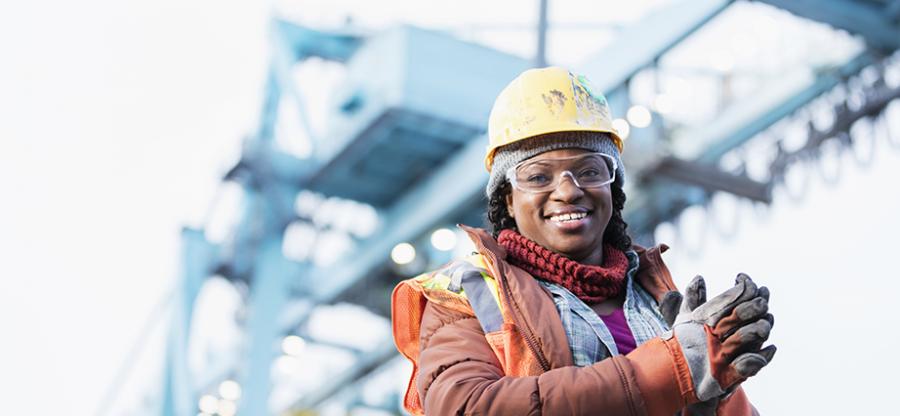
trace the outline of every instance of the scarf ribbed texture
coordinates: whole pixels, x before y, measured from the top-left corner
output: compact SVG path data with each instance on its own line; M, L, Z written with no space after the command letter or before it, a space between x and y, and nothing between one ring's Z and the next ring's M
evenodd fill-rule
M595 303L618 296L624 288L628 262L625 253L605 243L603 249L603 266L585 265L553 252L514 231L506 229L500 232L497 241L508 253L507 261L540 279L563 286L580 299L588 304Z

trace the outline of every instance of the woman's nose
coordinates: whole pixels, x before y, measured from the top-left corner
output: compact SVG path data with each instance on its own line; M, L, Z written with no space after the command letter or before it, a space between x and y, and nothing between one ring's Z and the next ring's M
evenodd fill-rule
M556 189L550 194L556 199L566 201L572 201L577 199L584 195L584 191L579 186L574 176L569 171L565 171L561 173Z

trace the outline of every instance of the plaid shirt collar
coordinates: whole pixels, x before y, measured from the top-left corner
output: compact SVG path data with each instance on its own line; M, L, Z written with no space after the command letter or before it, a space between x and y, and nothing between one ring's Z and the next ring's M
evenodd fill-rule
M587 305L564 287L538 279L539 283L550 291L563 325L574 361L577 366L587 366L613 355L619 355L615 342L608 328L599 316ZM626 252L629 262L629 266L626 276L626 297L623 306L626 320L638 346L656 337L668 329L667 325L660 314L655 300L639 285L634 284L633 277L639 266L638 254L631 250Z

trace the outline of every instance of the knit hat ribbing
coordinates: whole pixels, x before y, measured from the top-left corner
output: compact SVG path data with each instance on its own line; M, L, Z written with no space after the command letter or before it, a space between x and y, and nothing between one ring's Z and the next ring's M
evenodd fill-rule
M623 185L625 177L624 167L617 147L610 136L605 133L578 131L553 133L519 141L499 148L495 154L486 192L489 199L505 180L506 173L512 166L537 155L548 151L569 148L581 149L608 154L615 159L617 167L615 180L619 187Z

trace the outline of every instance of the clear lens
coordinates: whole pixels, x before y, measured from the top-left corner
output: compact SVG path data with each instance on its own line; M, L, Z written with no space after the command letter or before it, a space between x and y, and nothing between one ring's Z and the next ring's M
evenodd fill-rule
M524 192L536 193L553 191L559 186L564 176L568 176L579 188L593 188L605 186L615 180L616 162L611 156L600 153L591 153L583 155L563 158L548 158L528 160L510 169L507 173L507 177L514 187Z

